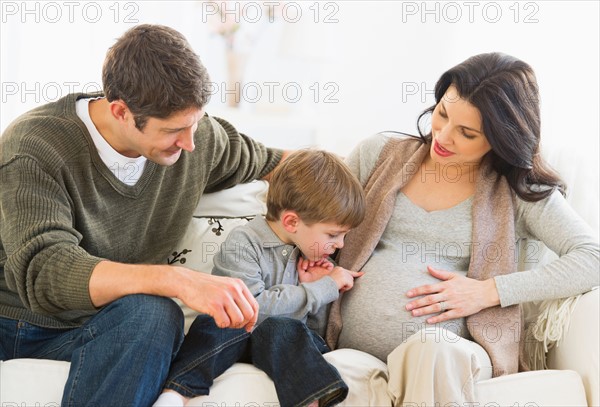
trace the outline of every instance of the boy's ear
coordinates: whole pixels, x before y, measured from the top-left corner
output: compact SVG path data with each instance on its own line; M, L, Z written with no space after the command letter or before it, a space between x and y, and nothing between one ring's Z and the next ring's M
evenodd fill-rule
M282 225L288 233L295 233L300 219L296 212L287 210L282 212L281 219Z

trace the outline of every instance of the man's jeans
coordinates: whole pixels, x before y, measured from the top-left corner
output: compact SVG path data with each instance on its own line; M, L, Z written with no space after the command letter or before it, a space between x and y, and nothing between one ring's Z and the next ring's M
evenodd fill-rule
M219 329L211 317L201 314L194 321L172 366L166 386L189 398L201 395L207 395L214 379L236 362L250 362L263 371L273 380L281 407L305 406L316 400L325 399L323 405L331 406L344 400L348 393L348 388L341 378L337 370L324 359L322 354L330 350L321 337L309 330L305 324L295 319L280 317L272 317L265 320L250 334L242 329Z
M0 318L0 360L19 358L37 358L70 361L71 366L61 405L66 406L94 406L98 407L113 406L150 406L157 398L169 371L169 367L183 340L183 316L180 308L170 299L144 295L131 295L118 300L103 308L82 326L74 329L56 329L37 327L22 321Z

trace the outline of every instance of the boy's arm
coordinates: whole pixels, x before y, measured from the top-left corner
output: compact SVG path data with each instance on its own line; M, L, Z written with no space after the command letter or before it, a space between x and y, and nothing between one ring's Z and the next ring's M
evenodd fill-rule
M317 281L297 285L295 265L291 261L285 269L283 259L271 258L272 253L266 253L262 244L257 244L255 236L243 227L233 230L222 245L220 251L214 258L213 274L237 278L244 282L255 297L259 305L259 323L270 316L285 316L298 319L302 319L311 313L315 313L321 307L337 299L339 295L338 285L331 277L324 277ZM279 284L270 284L274 281L284 281Z

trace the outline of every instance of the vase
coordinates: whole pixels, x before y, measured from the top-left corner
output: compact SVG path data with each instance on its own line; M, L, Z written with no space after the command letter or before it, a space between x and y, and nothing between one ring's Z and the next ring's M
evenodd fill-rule
M228 49L226 57L227 59L227 80L225 88L222 91L227 106L232 107L238 107L241 101L242 95L243 83L242 81L247 55Z

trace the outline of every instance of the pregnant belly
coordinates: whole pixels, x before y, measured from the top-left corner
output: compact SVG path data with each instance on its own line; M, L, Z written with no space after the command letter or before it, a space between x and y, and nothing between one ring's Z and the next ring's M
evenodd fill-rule
M426 319L434 314L414 318L405 308L410 299L405 294L408 289L421 285L434 283L438 281L426 272L405 270L402 272L380 269L376 272L366 272L364 276L358 279L353 289L345 294L342 301L342 310L343 327L338 343L339 347L357 349L371 354L386 362L387 355L411 336L428 326ZM468 337L466 326L464 319L457 319L437 325L464 337Z

